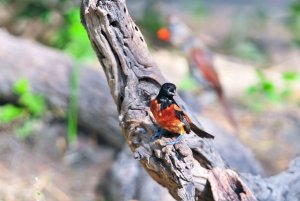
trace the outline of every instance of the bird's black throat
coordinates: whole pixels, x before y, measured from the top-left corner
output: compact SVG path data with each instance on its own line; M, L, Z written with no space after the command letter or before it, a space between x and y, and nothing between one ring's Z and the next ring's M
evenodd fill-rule
M159 92L159 93L156 98L158 102L161 106L160 105L160 110L164 110L165 109L174 103L175 103L173 97L175 94L176 90L176 86L174 84L170 83L164 83L161 88Z
M171 97L167 97L161 94L157 94L159 95L156 97L157 102L160 104L160 110L163 110L175 103L172 97L170 98Z

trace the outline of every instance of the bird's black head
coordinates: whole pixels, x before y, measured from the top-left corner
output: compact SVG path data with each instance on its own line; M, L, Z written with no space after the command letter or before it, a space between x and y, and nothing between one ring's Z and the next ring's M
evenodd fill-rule
M175 94L176 90L176 86L174 84L170 83L164 83L161 88L159 94L159 96L164 97L168 97L166 98L172 99Z

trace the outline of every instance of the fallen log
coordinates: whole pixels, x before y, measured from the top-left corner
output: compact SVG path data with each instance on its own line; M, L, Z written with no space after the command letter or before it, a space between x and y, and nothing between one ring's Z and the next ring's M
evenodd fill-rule
M12 36L3 30L0 30L0 84L0 100L3 102L16 102L17 98L13 91L13 86L19 79L24 78L28 79L34 92L42 94L45 98L53 114L58 118L67 119L67 114L71 89L70 82L71 73L77 63L69 57L58 51L39 44ZM119 149L123 146L124 142L119 125L118 120L116 106L112 104L113 100L108 94L110 93L103 75L100 72L82 65L80 68L80 80L78 100L79 125L91 132L98 134L105 141Z

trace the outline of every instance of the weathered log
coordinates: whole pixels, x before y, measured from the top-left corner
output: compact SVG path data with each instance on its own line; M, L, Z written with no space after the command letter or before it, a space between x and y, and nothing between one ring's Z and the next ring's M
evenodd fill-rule
M41 45L11 36L0 29L0 39L1 43L0 50L0 100L13 101L17 100L11 90L14 83L20 78L31 74L29 80L33 83L35 92L40 92L46 95L45 97L52 108L58 116L65 116L67 108L69 92L69 78L71 66L73 63L71 59L60 52L50 49ZM106 82L102 79L101 74L97 75L97 71L93 69L87 69L86 78L81 84L88 83L79 90L86 92L86 95L81 95L79 101L79 105L81 105L80 115L85 115L86 119L80 118L80 124L85 126L94 125L95 131L100 135L104 135L108 134L108 137L114 145L116 141L109 135L115 135L115 132L101 132L108 129L100 129L107 124L98 124L97 118L103 119L102 115L106 116L102 107L96 107L102 102L102 98L106 98L110 99L105 106L114 109L111 98L105 94L108 90ZM299 174L299 158L291 166L289 170L271 178L264 179L259 176L245 175L241 175L244 180L255 193L259 200L299 200L299 183L300 179ZM249 153L242 151L242 146L236 139L222 135L222 131L215 140L217 148L227 163L242 172L250 172L257 171L254 164L249 170L249 165L253 156L248 157ZM83 107L82 102L89 103L89 99L95 101L96 106L94 108L91 104ZM118 129L117 114L114 118L110 118L111 122ZM201 119L208 131L215 128L209 125ZM49 79L42 79L37 75L41 75ZM104 92L103 94L97 90L95 90L100 88ZM146 185L141 181L138 185ZM42 55L40 60L37 55ZM89 83L92 79L93 86ZM212 131L215 135L218 131ZM115 115L112 110L110 114ZM54 69L49 69L52 65ZM139 192L145 195L147 193ZM86 101L80 100L85 99ZM237 141L237 143L232 142Z
M160 73L156 65L152 60L147 49L147 46L141 33L131 18L129 14L124 0L83 0L81 8L81 18L90 38L92 45L105 72L112 95L118 109L121 126L124 135L136 159L139 159L144 167L153 179L163 186L167 188L172 196L177 200L214 200L218 199L247 200L257 200L247 186L238 175L228 168L216 150L212 140L199 138L195 134L191 134L186 137L186 143L182 142L174 146L165 144L173 139L164 137L152 142L151 137L158 128L150 114L149 107L149 103L152 97L157 94L162 83L167 82ZM188 115L192 117L192 121L197 122L185 104L181 100L178 104L187 111ZM217 183L215 177L210 176L218 174L222 181ZM227 192L226 197L222 197L224 190Z
M112 201L141 200L145 201L160 200L173 200L169 197L169 193L158 187L159 185L152 180L150 180L150 176L146 175L139 162L133 160L132 155L126 146L120 153L112 168L110 184L106 190L109 194ZM259 200L269 201L276 200L299 200L300 198L299 194L300 176L300 156L292 162L287 170L275 176L268 178L263 178L260 176L255 176L243 173L241 175L244 180L253 191ZM220 176L217 171L216 175L209 175L216 177ZM215 182L219 182L216 179ZM236 173L230 172L234 174Z
M11 101L15 102L16 98L12 90L14 82L23 77L27 77L32 85L34 92L43 94L56 116L60 117L64 117L67 112L70 88L69 83L70 72L74 61L63 53L43 46L37 43L12 36L7 33L4 30L0 30L0 41L2 45L0 48L0 63L1 67L0 74L0 101ZM104 77L97 69L82 67L80 76L79 107L79 124L83 127L93 131L102 139L104 139L112 145L118 148L122 147L124 140L120 131L116 108L110 95L108 87ZM218 136L215 141L217 149L228 164L232 167L242 172L257 174L261 174L262 170L259 164L248 149L232 136L226 133L211 122L201 119L208 131L214 133ZM232 151L237 152L233 157ZM194 99L190 95L189 100Z
M0 64L1 68L0 79L0 97L1 101L9 101L16 102L16 97L13 91L13 86L20 78L27 78L30 82L33 91L42 94L46 98L47 102L55 115L59 118L65 118L68 110L70 90L71 90L70 81L71 71L77 63L69 57L56 50L40 45L36 43L12 36L3 30L0 30ZM90 131L95 132L110 144L120 149L123 146L124 142L117 118L117 111L112 99L109 95L109 91L104 77L100 73L90 68L82 66L80 69L80 81L78 101L79 123L82 127L86 128Z

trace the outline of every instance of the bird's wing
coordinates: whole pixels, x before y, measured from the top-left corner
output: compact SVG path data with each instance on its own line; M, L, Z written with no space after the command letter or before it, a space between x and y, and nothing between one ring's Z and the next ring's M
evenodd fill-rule
M183 123L184 123L184 128L186 132L186 133L190 133L191 129L189 121L190 121L183 111L176 105L176 107L174 107L176 117Z
M185 129L188 134L191 130L200 137L203 138L214 138L214 136L208 133L203 130L201 125L197 119L193 115L191 111L186 107L184 102L177 96L173 96L174 104L178 107L174 107L175 113L178 118L185 124ZM191 116L187 116L185 110L188 111ZM187 129L186 127L187 125ZM189 129L189 132L188 131Z

